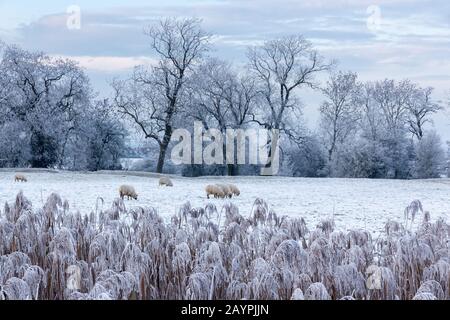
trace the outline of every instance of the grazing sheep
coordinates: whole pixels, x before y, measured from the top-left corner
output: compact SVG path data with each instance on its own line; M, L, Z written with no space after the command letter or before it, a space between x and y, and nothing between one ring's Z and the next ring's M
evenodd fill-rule
M216 185L208 185L205 189L205 190L207 194L207 198L209 199L209 196L212 195L215 197L213 198L224 198L225 196L225 194L221 188Z
M221 199L225 198L226 194L225 196L225 193L220 187L216 186L217 190L216 195L217 198L221 198Z
M159 186L162 186L173 187L173 184L170 178L166 177L161 177L159 180Z
M220 188L224 192L224 196L230 198L233 196L233 193L229 185L225 184L217 184L216 186Z
M15 177L15 182L27 182L27 178L22 174L16 174Z
M126 195L128 200L133 199L138 200L138 196L134 188L134 187L127 185L122 185L119 189L120 198L123 199Z
M228 186L231 191L233 195L238 196L240 195L240 191L237 186L236 186L233 184L229 184Z
M215 199L216 197L216 196L218 189L215 185L207 185L205 189L207 196L208 200L211 194L212 195L213 195Z

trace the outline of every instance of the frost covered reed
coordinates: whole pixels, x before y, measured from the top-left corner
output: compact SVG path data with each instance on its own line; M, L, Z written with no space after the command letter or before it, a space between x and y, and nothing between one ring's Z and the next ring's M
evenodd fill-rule
M450 299L450 226L441 218L432 224L429 212L423 212L421 203L416 201L405 210L405 218L411 220L411 225L407 226L391 221L387 222L383 233L375 240L364 230L338 231L332 219L325 220L309 231L305 219L280 217L261 199L257 199L247 216L241 215L237 207L229 202L221 210L210 204L203 208L193 208L188 202L168 221L164 221L153 208L126 209L121 199L116 199L110 209L85 215L70 212L68 204L55 194L50 196L42 209L35 209L23 194L19 193L14 204L6 204L0 215L0 299L37 299L48 300L77 299L289 299L296 300L413 299L417 300ZM424 220L412 228L413 220L420 217Z

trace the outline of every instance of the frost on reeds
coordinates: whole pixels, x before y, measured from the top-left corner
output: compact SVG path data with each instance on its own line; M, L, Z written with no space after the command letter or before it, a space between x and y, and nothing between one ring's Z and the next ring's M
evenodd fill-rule
M14 204L6 204L0 215L0 299L40 299L44 300L67 299L81 300L92 299L290 299L294 300L413 299L417 300L450 299L450 227L442 218L432 223L429 213L423 210L421 202L415 201L405 210L405 219L412 222L409 226L388 220L382 233L374 240L369 232L362 230L337 231L333 219L322 220L314 229L308 229L306 221L300 217L292 218L278 215L261 199L257 199L250 213L243 213L234 205L229 203L218 209L212 203L203 208L194 208L188 203L182 206L178 213L166 221L152 208L135 208L128 210L121 199L116 199L109 209L96 210L89 214L69 211L69 205L56 194L52 194L41 210L34 207L20 192Z

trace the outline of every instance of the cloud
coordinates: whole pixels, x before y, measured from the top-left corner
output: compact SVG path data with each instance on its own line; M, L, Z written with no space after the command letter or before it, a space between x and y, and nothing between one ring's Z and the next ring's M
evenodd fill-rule
M435 0L432 5L428 0L340 0L333 1L317 0L256 0L188 1L170 0L159 4L132 0L128 2L114 1L114 5L96 2L95 8L81 3L81 30L70 30L66 28L67 14L63 12L45 15L9 31L16 35L19 43L29 49L46 51L52 54L73 57L88 69L106 73L121 72L153 58L148 39L142 32L144 27L162 17L169 16L187 17L192 16L202 18L204 28L213 35L214 55L242 64L246 60L245 50L248 45L258 45L269 39L289 34L304 34L326 58L339 59L341 68L358 72L367 80L388 77L414 77L422 82L432 82L440 88L447 86L448 66L450 28L449 21L450 3L445 0ZM381 17L379 27L375 30L370 30L367 25L368 13L367 8L373 5L379 6Z
M67 27L67 23L68 15L64 13L44 16L39 19L28 24L21 24L16 30L18 41L28 49L39 50L55 54L66 55L85 56L107 56L111 55L124 56L138 56L147 55L149 51L148 40L143 33L143 28L145 24L139 21L133 16L124 16L118 13L105 12L100 14L87 12L82 11L80 29L71 29Z
M54 57L71 59L77 62L81 67L86 69L90 71L98 72L113 73L126 71L131 70L138 65L152 65L156 64L156 60L148 57L131 57L109 56L70 56L54 55Z
M232 35L213 35L211 38L211 43L214 44L234 46L244 47L253 46L263 45L264 44L264 40L257 36L245 35L240 37Z

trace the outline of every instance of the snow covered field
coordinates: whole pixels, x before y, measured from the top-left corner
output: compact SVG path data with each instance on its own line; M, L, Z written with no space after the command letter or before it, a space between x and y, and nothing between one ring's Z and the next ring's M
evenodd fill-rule
M235 183L241 190L241 196L231 200L239 207L240 213L247 217L250 213L254 200L259 197L265 200L278 215L303 216L310 228L317 222L334 214L337 229L363 228L375 232L379 232L388 219L403 221L403 210L412 200L419 199L426 210L431 212L432 221L441 216L450 219L450 179L424 180L408 180L326 179L292 178L282 177L225 177L220 179L225 182ZM40 206L53 191L69 201L71 209L87 213L95 209L98 196L105 200L104 206L109 208L114 198L118 196L118 187L122 184L132 184L139 194L139 201L126 201L126 206L154 206L163 217L168 218L178 210L187 200L195 207L202 206L211 201L220 209L223 204L230 200L207 199L204 191L205 185L220 181L215 177L189 178L173 177L174 188L158 187L158 178L130 176L126 174L84 173L61 172L57 173L41 172L27 172L28 183L14 183L14 171L4 172L0 173L0 203L14 201L15 196L21 189L34 206Z

